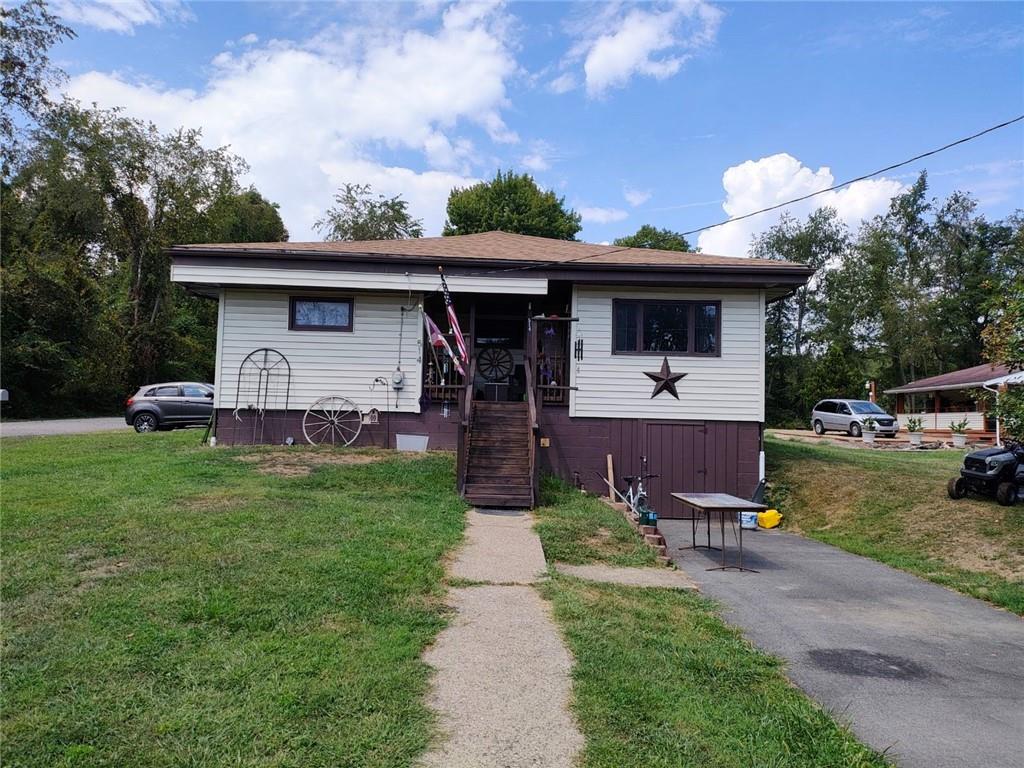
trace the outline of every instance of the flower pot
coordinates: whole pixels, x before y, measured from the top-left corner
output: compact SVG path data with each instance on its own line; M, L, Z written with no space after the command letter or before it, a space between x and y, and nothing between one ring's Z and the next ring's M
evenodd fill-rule
M875 442L876 432L864 431L862 433L862 441L866 444L873 445Z
M965 447L966 443L966 437L967 437L965 433L953 433L952 435L953 447L957 449L961 449Z
M923 437L923 432L911 432L908 433L910 445L916 447L920 447L922 443Z

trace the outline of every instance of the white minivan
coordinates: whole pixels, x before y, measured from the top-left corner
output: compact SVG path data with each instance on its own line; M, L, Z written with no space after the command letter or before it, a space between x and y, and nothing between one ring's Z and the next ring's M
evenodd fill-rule
M864 422L869 418L873 420L876 426L876 435L894 438L900 428L897 419L887 413L875 403L862 400L830 399L821 401L815 405L811 415L811 426L816 434L821 435L828 431L843 431L854 437L862 436Z

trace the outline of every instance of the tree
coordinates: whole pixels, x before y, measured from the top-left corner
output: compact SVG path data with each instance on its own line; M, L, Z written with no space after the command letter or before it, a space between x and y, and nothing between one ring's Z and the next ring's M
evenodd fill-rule
M768 307L766 321L766 395L776 419L796 420L809 409L818 395L809 390L809 379L816 360L807 354L808 327L816 324L825 307L821 289L824 283L824 270L827 265L841 263L849 246L849 238L845 227L839 220L834 209L822 208L810 214L804 223L784 213L779 222L756 239L752 248L755 258L788 261L807 265L819 271L806 285L799 288L790 296L777 299ZM836 354L828 354L833 341L841 349L850 349L853 343L847 338L835 339L825 337L822 347L830 366L834 365ZM820 382L822 377L816 374L813 379Z
M267 200L253 187L246 190L220 198L210 207L209 215L211 228L210 235L210 242L244 242L248 243L265 242L282 242L288 240L289 235L281 218L278 205Z
M189 295L171 281L167 246L178 244L284 236L284 229L274 206L253 190L241 190L237 180L247 166L224 148L206 149L197 131L159 132L153 125L125 117L116 110L84 110L72 102L49 109L31 137L32 142L17 173L5 187L4 238L0 240L4 385L12 391L12 410L26 415L45 407L65 412L114 408L133 387L158 379L209 378L213 373L216 303ZM28 396L41 390L47 397Z
M683 234L664 228L659 228L645 224L640 227L635 234L618 238L613 241L614 245L623 247L642 248L688 252L692 250L691 246Z
M550 190L541 190L529 174L516 174L499 170L492 181L479 183L471 187L453 189L448 198L447 217L443 232L445 236L470 234L497 230L513 233L567 240L574 240L581 227L581 217L575 210L565 208L565 201Z
M49 89L63 82L65 74L50 63L49 50L58 42L76 37L72 29L62 24L42 0L27 0L19 5L9 7L5 4L0 7L0 95L3 105L0 115L0 159L3 165L3 178L7 178L16 160L23 136L23 131L39 121L46 109L50 108Z
M335 203L314 226L317 231L324 232L327 241L351 241L419 238L423 235L422 221L411 217L408 211L408 203L399 196L388 198L381 194L374 196L370 185L345 183L334 196Z

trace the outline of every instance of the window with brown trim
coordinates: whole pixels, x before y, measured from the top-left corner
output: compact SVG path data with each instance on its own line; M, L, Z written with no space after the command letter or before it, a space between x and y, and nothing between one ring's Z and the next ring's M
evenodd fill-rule
M670 354L678 356L719 356L721 341L721 301L634 300L614 299L613 304L612 333L614 354Z
M354 301L350 298L292 296L290 300L289 317L289 330L351 332L353 327Z

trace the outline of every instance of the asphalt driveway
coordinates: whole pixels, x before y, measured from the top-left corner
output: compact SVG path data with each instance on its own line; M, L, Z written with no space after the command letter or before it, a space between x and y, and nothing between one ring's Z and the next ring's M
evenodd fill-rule
M128 428L123 417L111 417L62 419L14 421L6 421L0 422L0 437L42 436L51 435L64 435L124 429Z
M862 741L889 755L898 765L925 768L1013 768L1024 765L1024 622L1016 616L889 567L818 542L782 532L745 532L745 563L761 573L704 570L718 564L719 552L677 549L691 543L691 523L666 519L658 523L676 563L695 580L704 594L722 603L724 619L743 630L755 645L786 660L788 678L850 726ZM730 559L736 554L731 533L727 530ZM718 544L718 524L713 525L712 544Z

